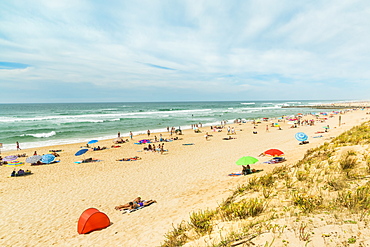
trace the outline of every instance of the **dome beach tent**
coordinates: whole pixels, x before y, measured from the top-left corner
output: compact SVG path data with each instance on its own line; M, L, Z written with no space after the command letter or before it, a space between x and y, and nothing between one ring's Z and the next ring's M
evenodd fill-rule
M78 222L78 233L80 234L84 234L89 233L93 231L103 229L109 226L110 225L110 221L108 217L105 213L100 212L98 209L94 208L90 208L86 210L85 210L81 215Z

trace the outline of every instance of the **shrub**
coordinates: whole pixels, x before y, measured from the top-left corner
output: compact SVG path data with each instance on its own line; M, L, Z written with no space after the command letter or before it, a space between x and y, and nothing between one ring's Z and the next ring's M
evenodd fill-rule
M293 203L294 205L299 207L304 213L308 213L312 212L320 206L322 205L323 198L320 196L308 195L304 193L299 193L295 192L294 194L293 192Z
M162 245L161 243L161 247L175 247L184 245L187 241L188 238L186 234L187 228L187 226L182 222L176 227L173 226L174 229L171 231L165 234L165 237L166 239Z
M227 220L242 219L244 219L248 217L254 217L258 215L264 211L265 207L264 202L260 200L256 199L244 199L239 202L236 202L220 207L220 213L223 218Z
M201 210L198 212L193 212L190 217L190 226L192 226L197 233L201 235L204 235L211 232L213 228L212 222L211 221L214 215L215 215L215 211L207 210L203 211Z

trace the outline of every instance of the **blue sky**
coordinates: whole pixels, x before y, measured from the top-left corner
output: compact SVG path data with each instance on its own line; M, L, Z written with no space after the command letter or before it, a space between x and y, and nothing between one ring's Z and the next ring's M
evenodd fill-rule
M330 1L262 0L219 0L182 0L95 1L67 0L59 1L41 0L25 1L0 1L0 103L47 102L120 102L145 101L271 100L288 99L350 100L370 99L370 2L351 0Z

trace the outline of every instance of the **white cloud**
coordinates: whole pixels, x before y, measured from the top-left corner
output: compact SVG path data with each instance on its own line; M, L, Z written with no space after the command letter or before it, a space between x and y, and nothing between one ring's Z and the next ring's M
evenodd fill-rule
M189 1L182 2L162 1L112 2L106 5L91 1L45 1L32 1L27 6L22 2L0 3L0 45L2 49L0 61L28 64L32 66L25 70L0 70L2 81L13 84L14 89L27 88L34 83L51 82L67 87L71 83L91 83L97 86L119 90L146 87L161 90L151 95L160 95L163 90L189 89L194 88L194 100L200 100L206 93L208 98L212 98L212 94L221 94L227 90L241 97L246 90L257 99L264 99L278 95L296 95L302 87L309 93L307 99L318 95L311 87L319 85L322 89L335 91L339 97L359 98L365 97L364 88L368 89L370 54L370 28L367 23L370 7L366 1L346 1L336 2L320 1L302 4L295 1ZM362 91L350 90L353 84L363 87ZM219 79L220 75L231 75L234 77ZM272 85L280 85L273 91L269 90ZM167 70L160 67L167 67L175 70ZM265 94L258 96L263 89Z

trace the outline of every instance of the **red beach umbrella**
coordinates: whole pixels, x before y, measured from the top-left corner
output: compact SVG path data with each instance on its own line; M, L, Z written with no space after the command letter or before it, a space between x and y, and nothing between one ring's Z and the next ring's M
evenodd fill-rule
M282 150L276 149L270 149L264 152L265 155L276 156L280 156L284 155L284 152L280 151Z

